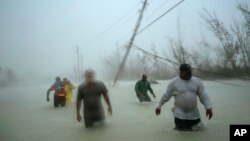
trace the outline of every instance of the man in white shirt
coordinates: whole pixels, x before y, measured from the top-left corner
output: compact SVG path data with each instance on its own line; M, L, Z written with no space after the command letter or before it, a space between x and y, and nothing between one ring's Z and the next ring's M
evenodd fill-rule
M172 111L175 118L175 125L176 125L175 129L182 131L192 131L192 127L200 122L200 114L197 105L197 96L202 104L205 106L206 110L206 116L210 119L212 118L213 114L212 109L212 105L210 101L209 97L207 93L204 89L204 87L200 79L192 76L192 69L190 65L188 64L182 64L180 67L180 75L174 78L170 83L167 88L167 90L163 95L155 111L157 116L160 115L161 111L161 107L165 102L169 101L171 97L175 97L174 107Z

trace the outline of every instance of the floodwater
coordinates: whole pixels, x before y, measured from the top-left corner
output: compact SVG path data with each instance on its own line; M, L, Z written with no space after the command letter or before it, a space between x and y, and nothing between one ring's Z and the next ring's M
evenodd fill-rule
M163 106L161 115L157 117L154 113L155 107L166 87L169 81L160 81L160 84L152 85L157 97L150 103L139 103L135 95L134 88L135 82L121 82L115 87L109 87L109 93L113 108L113 116L106 115L107 120L105 125L97 125L91 129L86 129L83 124L76 121L75 102L65 108L54 109L52 105L52 94L50 95L51 102L46 102L46 91L49 85L21 85L14 87L10 87L0 88L0 140L3 141L96 141L100 140L105 141L158 141L162 140L177 141L212 141L229 141L229 124L250 124L250 81L233 80L225 82L236 85L231 85L209 81L205 81L204 84L210 96L213 103L214 115L213 119L209 121L205 118L205 110L201 104L198 104L205 127L204 131L190 132L181 132L173 130L174 125L171 110L173 103L173 99Z

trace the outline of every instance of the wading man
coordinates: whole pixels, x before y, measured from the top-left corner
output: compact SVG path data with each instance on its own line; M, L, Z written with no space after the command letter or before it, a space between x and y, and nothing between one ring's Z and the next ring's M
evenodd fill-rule
M50 101L49 96L50 92L53 91L54 91L54 107L60 107L58 106L65 107L66 101L66 93L65 91L63 82L60 79L60 77L56 77L56 79L54 83L47 91L47 99L48 103Z
M169 84L166 91L163 95L156 109L156 115L159 115L161 112L161 108L164 103L170 100L171 96L175 98L174 107L172 110L175 119L175 129L183 131L191 131L195 128L191 128L200 122L200 114L197 105L197 97L198 97L201 103L205 106L206 112L206 116L210 119L211 119L213 115L212 110L212 105L211 103L208 95L204 88L204 87L200 79L192 76L192 70L190 65L188 64L182 64L180 67L180 72L179 76L175 77Z
M73 84L66 78L64 78L63 81L66 94L66 103L69 104L72 102L73 92L73 91L75 88Z
M147 76L144 74L143 73L142 80L140 80L136 83L135 88L136 94L140 102L151 102L151 100L148 94L147 93L148 89L149 90L151 94L152 94L155 99L156 97L154 93L152 88L151 87L150 83L147 79Z
M105 118L105 117L104 111L101 99L101 96L103 96L106 103L107 103L108 107L108 112L111 116L112 114L112 109L107 89L103 82L97 81L95 79L95 75L94 71L90 70L87 70L85 73L85 82L82 83L78 88L77 101L76 105L77 113L77 118L78 122L81 122L82 118L80 112L81 106L83 102L83 108L84 106L83 113L85 125L86 128L91 127L92 127L95 122L103 121Z

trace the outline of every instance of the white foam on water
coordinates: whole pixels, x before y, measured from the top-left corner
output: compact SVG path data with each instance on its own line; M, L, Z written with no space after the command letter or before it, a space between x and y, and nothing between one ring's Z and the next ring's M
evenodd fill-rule
M165 127L164 131L168 132L177 131L172 127L173 128L170 127L166 128Z
M205 129L205 126L203 122L199 122L199 123L193 126L192 129L194 131L201 131Z

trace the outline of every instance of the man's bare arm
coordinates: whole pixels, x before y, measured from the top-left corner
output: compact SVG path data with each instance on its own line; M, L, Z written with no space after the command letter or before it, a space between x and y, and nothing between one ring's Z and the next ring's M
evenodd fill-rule
M82 106L82 100L77 100L76 105L77 114L80 114L81 104Z
M48 89L47 92L47 101L49 102L50 101L49 96L51 89Z
M76 104L77 118L78 122L81 122L82 118L80 112L81 107L82 103L82 100L77 100Z
M111 116L112 114L112 108L109 97L107 94L104 94L103 96L106 103L107 103L108 107L108 112Z

